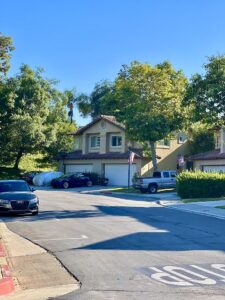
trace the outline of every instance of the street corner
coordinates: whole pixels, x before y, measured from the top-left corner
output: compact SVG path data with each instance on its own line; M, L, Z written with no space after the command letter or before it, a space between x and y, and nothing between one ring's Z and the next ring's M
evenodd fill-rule
M11 293L15 290L14 284L13 277L8 264L7 262L5 250L2 239L1 241L0 239L0 297L3 296L7 295Z

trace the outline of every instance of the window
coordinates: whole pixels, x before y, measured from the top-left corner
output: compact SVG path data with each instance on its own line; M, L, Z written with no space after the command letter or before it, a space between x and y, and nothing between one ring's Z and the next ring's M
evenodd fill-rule
M121 147L122 145L122 136L112 136L111 139L111 146L114 147Z
M170 146L170 140L169 139L165 139L160 141L156 144L160 147L164 147L169 148Z
M93 148L100 148L100 136L91 136L90 139L90 147Z
M216 134L215 137L215 148L218 149L220 148L221 141L220 140L220 134Z
M169 172L163 172L163 177L165 178L169 178L170 176Z
M187 139L187 137L184 133L180 133L179 135L178 133L178 142L179 144L183 144Z
M174 178L176 177L177 173L175 172L171 172L171 177Z

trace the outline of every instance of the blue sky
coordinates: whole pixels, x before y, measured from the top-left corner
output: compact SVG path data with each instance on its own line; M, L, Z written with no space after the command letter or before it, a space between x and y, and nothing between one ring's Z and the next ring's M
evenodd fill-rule
M58 87L62 90L76 87L77 93L84 92L90 92L93 88L95 83L103 79L113 80L118 72L122 64L128 64L134 60L156 64L166 59L170 61L176 69L182 69L189 78L194 72L202 72L202 66L208 55L224 54L225 44L225 0L101 0L9 0L1 1L0 18L0 30L4 35L9 35L13 38L16 49L13 54L10 75L16 74L21 63L26 63L33 67L39 66L44 68L48 77L60 80ZM80 118L76 110L75 119L79 125L84 125L89 120Z

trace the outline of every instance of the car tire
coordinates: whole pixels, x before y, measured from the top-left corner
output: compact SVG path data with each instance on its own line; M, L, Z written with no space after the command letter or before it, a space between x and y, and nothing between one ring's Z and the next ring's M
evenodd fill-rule
M62 186L63 186L64 189L68 189L69 187L69 183L68 182L64 182Z
M38 209L37 211L33 212L32 213L33 216L38 215L39 211Z
M148 192L152 194L156 193L158 188L156 184L150 184L148 187Z
M89 187L91 187L93 185L92 181L88 180L90 181L87 181L86 185Z

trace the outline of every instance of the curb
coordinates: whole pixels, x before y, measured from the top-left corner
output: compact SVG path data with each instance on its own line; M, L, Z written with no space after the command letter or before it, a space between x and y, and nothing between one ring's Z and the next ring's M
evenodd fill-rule
M14 288L14 283L13 278L8 265L7 264L4 264L0 265L0 272L1 276L0 283L0 296L6 295L14 291L15 287ZM2 242L0 240L0 257L2 258L6 258L4 247Z

